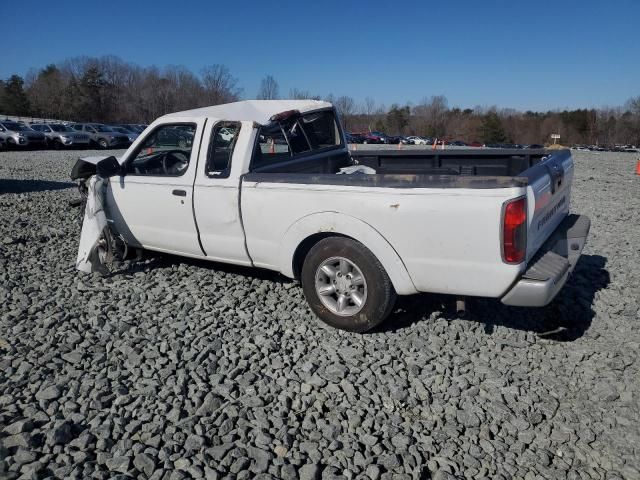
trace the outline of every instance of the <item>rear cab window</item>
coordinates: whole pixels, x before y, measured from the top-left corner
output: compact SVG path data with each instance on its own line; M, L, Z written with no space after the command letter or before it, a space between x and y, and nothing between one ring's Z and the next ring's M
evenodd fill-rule
M278 119L267 125L260 127L251 163L251 169L276 164L294 158L322 151L342 147L342 138L333 110L323 110L300 115L292 112L286 112L282 114L283 118Z

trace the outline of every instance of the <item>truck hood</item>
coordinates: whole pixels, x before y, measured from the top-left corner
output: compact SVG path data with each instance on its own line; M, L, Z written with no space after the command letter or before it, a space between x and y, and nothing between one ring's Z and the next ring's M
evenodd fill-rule
M87 157L82 157L78 159L72 168L71 174L70 176L72 180L85 180L96 174L96 165L101 161L112 156L91 156ZM121 162L121 158L115 158L120 164Z

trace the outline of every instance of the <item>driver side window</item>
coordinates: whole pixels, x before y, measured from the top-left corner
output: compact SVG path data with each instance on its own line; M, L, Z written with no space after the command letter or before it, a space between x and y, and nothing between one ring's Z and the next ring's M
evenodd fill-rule
M196 129L196 125L191 123L161 125L156 128L148 135L126 163L125 171L127 175L156 176L181 176L187 171L189 164Z

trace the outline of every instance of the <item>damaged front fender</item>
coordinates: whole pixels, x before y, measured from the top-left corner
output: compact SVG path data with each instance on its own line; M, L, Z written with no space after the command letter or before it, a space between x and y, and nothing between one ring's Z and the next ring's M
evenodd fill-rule
M81 234L76 263L76 268L81 271L89 273L96 271L102 273L106 273L105 258L109 251L108 245L105 245L106 239L108 235L108 228L105 210L105 198L106 180L93 174L86 183L87 185L88 193L82 226Z

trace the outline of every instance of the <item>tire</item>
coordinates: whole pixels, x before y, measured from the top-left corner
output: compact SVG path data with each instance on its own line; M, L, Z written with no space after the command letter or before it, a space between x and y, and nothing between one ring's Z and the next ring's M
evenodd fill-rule
M108 144L106 140L107 139L99 139L98 142L99 146L103 149L107 149L108 148Z
M370 330L385 320L395 304L396 293L388 276L379 260L362 244L352 239L343 237L329 237L320 241L312 247L305 258L301 274L301 280L304 294L313 312L324 322L333 327L348 331L362 333ZM320 291L328 292L321 296Z

